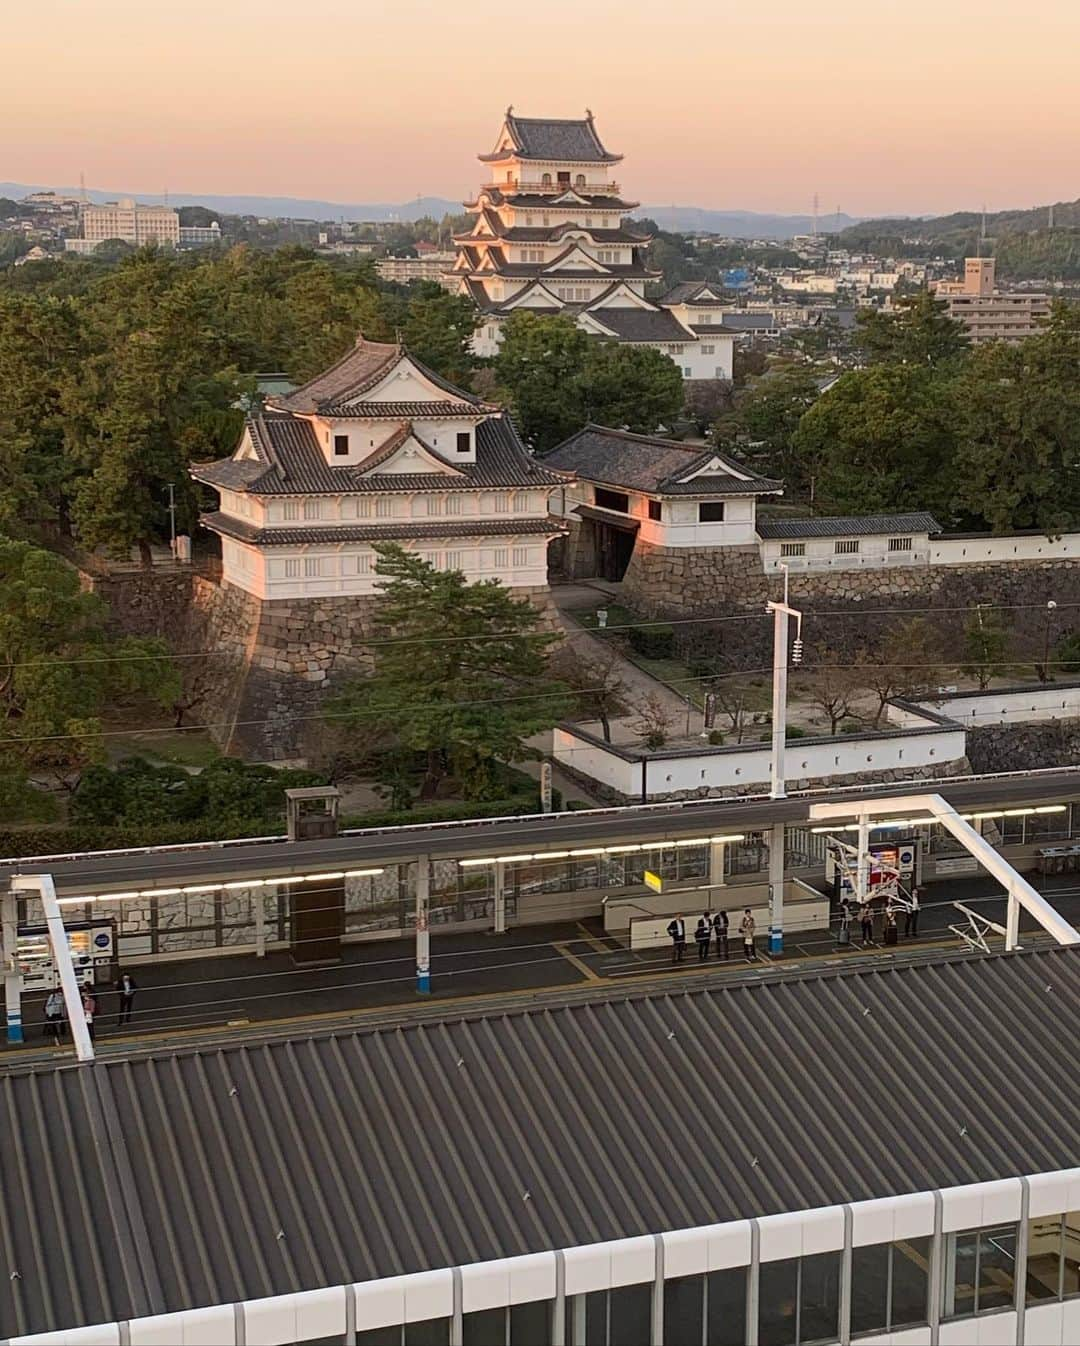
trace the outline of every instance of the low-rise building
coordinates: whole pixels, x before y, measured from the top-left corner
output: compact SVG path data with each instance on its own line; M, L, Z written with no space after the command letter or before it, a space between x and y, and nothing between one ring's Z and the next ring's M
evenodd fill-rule
M425 251L421 253L414 257L388 257L379 259L376 263L376 272L382 280L406 284L416 281L426 281L441 283L454 264L456 253L443 251Z
M1036 334L1050 315L1051 301L1047 294L1026 292L1003 292L996 287L995 260L991 258L966 258L964 276L961 281L938 282L934 292L946 302L949 316L964 324L971 342L976 344L995 340L1016 343Z
M179 226L178 244L182 248L189 248L216 245L222 241L222 234L219 222L215 220L205 226Z

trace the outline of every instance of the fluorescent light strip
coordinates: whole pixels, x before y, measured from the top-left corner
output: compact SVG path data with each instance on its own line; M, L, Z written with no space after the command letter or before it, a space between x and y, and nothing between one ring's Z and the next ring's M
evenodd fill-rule
M1064 813L1068 805L1051 805L1023 808L983 811L958 815L962 820L972 822L1004 817L1013 817ZM870 831L891 828L934 825L939 819L931 817L922 818L918 817L909 819L869 820ZM850 823L831 827L817 827L810 829L812 834L820 835L841 832L854 832L859 830L859 823Z
M550 851L458 860L459 867L475 867L492 865L498 863L515 863L598 856L609 856L702 846L714 843L738 842L744 840L745 833L668 841L654 841L638 844L627 844L562 851Z
M183 887L156 888L62 898L57 901L59 906L72 906L98 902L117 902L143 898L148 898L195 895L219 891L228 891L331 881L354 877L374 877L385 873L384 868L366 868L344 871L332 871L302 875L232 881L223 883L192 885Z

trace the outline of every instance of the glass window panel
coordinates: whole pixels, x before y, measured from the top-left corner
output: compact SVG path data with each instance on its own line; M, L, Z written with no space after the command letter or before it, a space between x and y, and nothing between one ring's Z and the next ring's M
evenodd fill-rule
M798 1283L799 1258L763 1263L760 1268L759 1293L759 1346L795 1346L797 1337Z
M1066 1214L1064 1223L1063 1246L1064 1261L1063 1272L1063 1296L1068 1298L1080 1295L1080 1211Z
M1009 1225L980 1231L977 1312L1008 1307L1013 1304L1015 1292L1015 1263L1017 1239L1017 1225Z
M944 1317L971 1316L975 1311L975 1291L977 1276L978 1235L972 1231L949 1236L946 1242L946 1268Z
M703 1340L705 1276L687 1276L665 1280L663 1289L664 1331L664 1343L675 1343L679 1346L700 1346Z
M840 1252L835 1251L805 1257L801 1259L800 1290L799 1339L803 1343L829 1340L838 1336L838 1324Z
M538 1301L514 1305L510 1309L510 1346L544 1346L551 1338L551 1334L553 1301Z
M851 1317L851 1332L861 1332L887 1328L888 1317L889 1266L891 1247L888 1243L853 1248L852 1269Z
M739 1343L746 1340L746 1267L739 1267L709 1273L707 1279L707 1342L712 1346L724 1346L728 1343Z
M1031 1219L1028 1225L1028 1254L1026 1272L1026 1299L1028 1304L1059 1297L1061 1286L1062 1221L1060 1214L1049 1217Z
M585 1338L583 1342L578 1338L575 1346L607 1346L608 1291L589 1292L585 1297Z
M406 1324L404 1330L404 1346L449 1346L451 1320L447 1318L431 1319Z
M900 1327L928 1322L929 1288L930 1238L926 1235L892 1244L890 1329Z
M463 1346L506 1346L507 1334L507 1311L504 1306L492 1309L464 1314L462 1318Z
M617 1288L609 1292L609 1346L644 1346L651 1338L652 1293L654 1287L650 1283Z
M402 1325L393 1325L374 1329L358 1330L355 1335L356 1346L401 1346L402 1340Z

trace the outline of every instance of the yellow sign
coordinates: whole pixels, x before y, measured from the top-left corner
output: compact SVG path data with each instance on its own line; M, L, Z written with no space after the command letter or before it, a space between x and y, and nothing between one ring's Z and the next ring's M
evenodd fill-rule
M662 891L662 880L660 876L650 871L644 871L644 882L649 888L658 893Z

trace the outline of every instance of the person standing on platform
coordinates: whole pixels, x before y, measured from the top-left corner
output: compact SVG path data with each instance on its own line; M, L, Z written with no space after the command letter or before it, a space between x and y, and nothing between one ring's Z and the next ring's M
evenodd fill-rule
M918 888L914 885L909 892L909 905L905 913L904 938L915 938L918 932L919 906Z
M59 1044L62 1036L64 1004L62 993L55 988L49 995L45 1001L44 1010L46 1025L46 1034L52 1038L55 1043Z
M884 909L883 939L886 946L897 945L898 939L897 918L891 900Z
M714 915L713 923L716 945L716 956L725 960L729 959L729 919L726 911L721 910Z
M871 903L867 901L860 905L860 921L862 937L862 946L865 947L874 942L873 911Z
M707 961L712 929L711 919L707 911L699 917L695 932L699 961Z
M744 956L748 961L757 961L755 941L756 924L750 908L746 908L740 926L743 944Z
M95 1040L94 1020L96 1012L96 1001L89 987L83 989L82 996L82 1006L89 1038L92 1044Z
M672 963L681 962L685 953L686 939L686 926L682 915L678 913L668 925L667 932L672 940Z
M124 972L117 981L116 988L119 995L119 1006L118 1025L122 1025L131 1021L135 995L138 988L134 978L129 972Z

